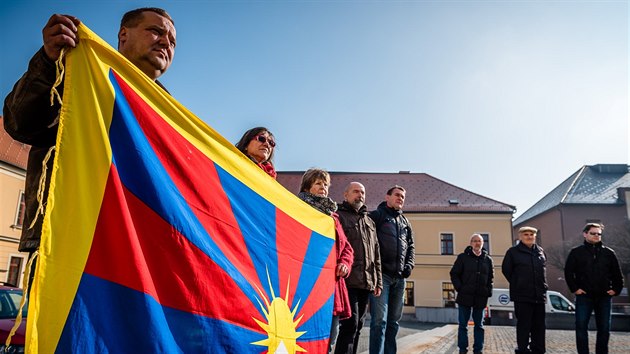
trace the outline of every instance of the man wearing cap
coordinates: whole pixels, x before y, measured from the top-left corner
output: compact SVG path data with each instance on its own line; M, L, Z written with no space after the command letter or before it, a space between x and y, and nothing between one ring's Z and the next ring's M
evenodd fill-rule
M601 243L604 225L596 223L587 223L583 229L584 245L573 248L570 252L565 265L565 279L571 292L576 295L576 310L575 314L576 328L576 346L579 354L589 354L588 335L588 325L591 314L594 310L597 330L595 353L600 354L608 353L608 345L610 333L612 297L618 295L623 287L623 278L617 257L614 251Z
M510 297L514 304L515 314L517 321L516 329L517 335L517 346L516 353L545 353L545 312L546 292L548 288L546 280L546 257L543 249L536 244L537 229L526 225L518 230L519 242L507 251L502 264L502 272L510 284Z

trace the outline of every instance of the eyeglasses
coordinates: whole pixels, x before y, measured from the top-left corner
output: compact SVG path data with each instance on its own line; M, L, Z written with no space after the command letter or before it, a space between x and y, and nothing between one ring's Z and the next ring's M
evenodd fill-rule
M589 235L594 236L600 236L603 234L601 233L593 232L589 232L588 231Z
M264 135L257 135L254 139L263 144L267 142L268 142L271 147L275 147L276 145L275 141L273 139L265 137Z

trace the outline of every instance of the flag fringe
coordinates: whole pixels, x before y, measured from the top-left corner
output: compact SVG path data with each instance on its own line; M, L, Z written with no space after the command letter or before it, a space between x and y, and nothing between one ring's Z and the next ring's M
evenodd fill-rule
M38 207L36 211L35 215L28 229L32 229L35 225L40 215L44 215L44 194L46 182L47 168L47 162L51 157L52 153L55 149L55 146L52 146L48 151L42 162L42 172L40 176L39 186L38 188L37 195Z
M51 88L50 97L51 106L54 105L54 99L56 98L60 105L62 103L62 99L57 87L62 83L65 69L63 61L66 53L66 48L64 47L61 51L59 57L55 63L56 71L56 78L55 82Z
M46 182L47 167L47 163L50 158L52 153L56 149L53 145L49 150L42 162L42 172L40 178L37 195L38 207L34 217L28 229L32 229L35 225L39 216L44 214L44 204L43 200ZM57 88L62 82L65 71L65 67L63 62L66 52L66 47L61 49L59 58L55 61L56 74L56 78L50 92L50 105L53 106L55 102L55 98L60 105L62 105L62 98ZM49 128L59 123L60 111L53 122L48 126Z

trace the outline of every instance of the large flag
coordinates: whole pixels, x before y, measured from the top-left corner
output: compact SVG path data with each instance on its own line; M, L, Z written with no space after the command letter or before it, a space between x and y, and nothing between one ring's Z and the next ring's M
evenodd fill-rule
M334 225L332 219L305 204L252 163L231 144L186 109L82 24L79 28L79 45L67 54L63 100L50 190L37 269L27 323L27 352L36 353L325 353L331 324L334 283Z

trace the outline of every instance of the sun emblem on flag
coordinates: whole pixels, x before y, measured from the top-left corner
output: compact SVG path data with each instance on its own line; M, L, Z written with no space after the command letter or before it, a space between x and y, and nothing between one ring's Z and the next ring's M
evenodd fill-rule
M300 300L294 307L292 311L287 302L289 295L289 283L287 283L287 289L285 298L276 297L272 288L270 285L271 293L271 303L260 289L257 289L266 305L259 303L267 321L266 323L255 318L254 319L259 326L267 332L267 338L250 344L266 346L269 354L278 354L285 353L294 354L298 352L306 352L306 350L297 344L297 339L305 333L304 331L301 332L295 331L302 318L302 315L296 320L294 320Z

